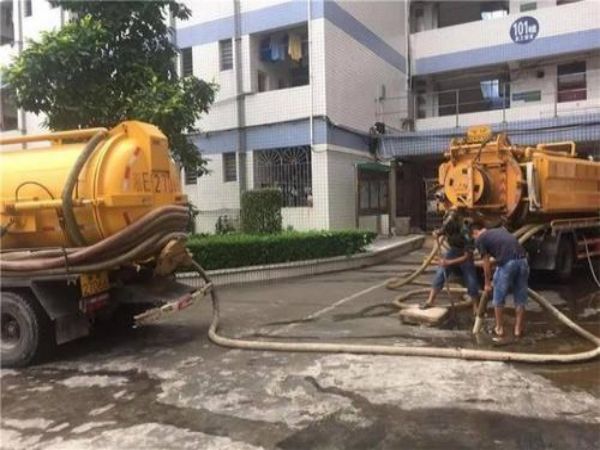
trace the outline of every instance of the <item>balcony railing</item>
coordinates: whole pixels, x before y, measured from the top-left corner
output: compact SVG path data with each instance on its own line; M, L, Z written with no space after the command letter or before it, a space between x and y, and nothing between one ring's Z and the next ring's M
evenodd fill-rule
M554 84L550 89L543 89L533 85L528 86L522 82L504 82L500 80L483 80L474 82L472 87L466 87L414 94L408 96L389 98L377 101L376 110L376 120L394 128L398 128L400 122L399 115L407 116L407 109L403 105L409 106L419 129L419 124L445 127L470 125L479 118L486 121L499 122L556 117L562 115L571 115L579 112L583 113L600 112L600 70L589 70L585 72L573 73L556 76Z

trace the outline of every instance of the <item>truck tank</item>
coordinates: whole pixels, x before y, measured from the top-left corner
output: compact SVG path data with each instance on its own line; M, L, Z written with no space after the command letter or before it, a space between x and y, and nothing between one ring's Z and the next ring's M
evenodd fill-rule
M170 156L167 139L159 129L150 124L128 120L108 131L101 129L76 130L35 136L28 136L4 139L0 143L4 147L0 154L0 224L2 228L1 249L79 246L83 243L75 243L65 228L65 212L61 201L67 181L76 171L71 201L76 224L86 245L90 245L116 233L159 206L186 203L186 197L182 194L178 169ZM80 170L76 169L78 159L90 142L99 133L104 134ZM26 149L8 150L8 145L48 141L46 146Z
M533 221L547 221L563 217L582 217L597 216L600 208L600 163L577 157L575 142L542 143L534 147L513 145L505 134L492 135L490 127L483 126L470 128L466 137L453 139L445 155L446 161L440 165L438 179L440 187L438 194L439 204L442 210L458 210L491 222L503 222L514 227Z

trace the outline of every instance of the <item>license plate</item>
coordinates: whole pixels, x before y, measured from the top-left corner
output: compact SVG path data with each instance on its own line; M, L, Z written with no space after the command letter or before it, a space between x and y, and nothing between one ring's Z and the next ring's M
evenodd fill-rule
M107 272L96 272L90 273L82 274L80 278L80 282L82 297L88 297L100 293L107 291L109 288L109 280Z

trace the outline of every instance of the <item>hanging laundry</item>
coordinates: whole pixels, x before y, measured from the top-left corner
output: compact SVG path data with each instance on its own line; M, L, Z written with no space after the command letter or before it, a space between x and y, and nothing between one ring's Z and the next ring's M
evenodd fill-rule
M263 61L270 61L272 60L271 51L271 41L270 36L266 38L261 40L260 43L259 51L260 55L260 59Z
M288 54L292 60L297 62L302 59L302 40L300 35L293 33L289 35Z
M275 62L281 60L281 44L274 39L270 39L270 60L271 62Z

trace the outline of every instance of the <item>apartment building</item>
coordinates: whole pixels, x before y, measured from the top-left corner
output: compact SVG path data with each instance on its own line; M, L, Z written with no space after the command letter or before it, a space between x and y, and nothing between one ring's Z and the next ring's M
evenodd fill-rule
M47 0L0 0L0 67L9 65L12 59L22 51L28 40L38 38L41 32L59 28L67 21L67 14L61 7L53 7ZM11 89L0 80L0 134L4 135L21 134L33 134L44 130L43 125L43 117L21 110L16 107Z
M553 140L575 140L580 151L600 157L600 2L589 0L435 1L321 0L186 0L193 14L188 21L174 23L176 43L181 50L180 71L217 83L220 88L211 111L196 124L199 131L190 135L208 161L209 173L198 178L195 173L184 173L184 189L198 209L197 231L213 232L219 219L235 223L239 218L240 196L247 189L274 186L282 190L284 225L299 229L366 228L385 232L395 224L397 217L409 217L412 227L430 228L433 216L428 214L428 188L436 177L436 168L451 137L463 134L468 126L483 123L508 132L515 143L531 144ZM44 1L1 0L1 26L0 64L5 64L41 31L63 25L66 13ZM2 133L34 133L40 129L41 118L15 109L8 86L2 85Z
M398 127L399 116L393 112L407 103L410 111L408 126L382 137L380 144L380 155L386 159L398 161L396 216L411 216L412 224L421 228L432 227L436 220L428 188L436 182L438 164L451 137L464 134L468 125L489 124L496 131L507 131L513 143L526 144L553 141L576 141L579 153L600 156L600 2L593 0L513 0L509 1L470 1L454 2L410 1L409 27L411 88L408 97L381 100L379 121Z
M284 226L299 229L386 228L387 208L387 168L375 162L369 131L375 122L376 99L381 96L406 97L407 81L406 3L393 1L377 2L235 0L231 1L187 1L193 15L191 19L177 25L177 43L181 50L182 75L192 74L206 80L214 80L219 86L217 98L209 114L198 123L200 132L191 136L208 160L209 174L198 178L193 174L185 174L186 192L199 209L198 230L212 232L219 217L235 221L239 215L241 192L253 188L276 187L282 190L284 202L283 215ZM365 179L362 204L357 200L358 176Z

